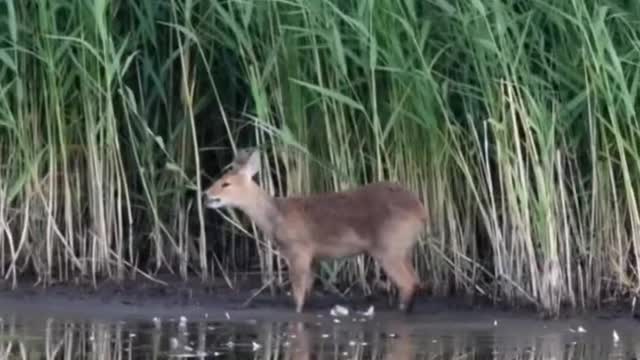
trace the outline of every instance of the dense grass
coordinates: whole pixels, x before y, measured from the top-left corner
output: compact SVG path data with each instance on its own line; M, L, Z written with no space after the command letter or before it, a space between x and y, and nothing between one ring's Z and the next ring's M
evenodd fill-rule
M259 145L270 165L258 180L275 194L291 194L342 188L380 179L398 179L422 195L432 215L431 236L424 238L414 257L422 279L435 294L481 294L512 303L532 303L547 311L558 312L562 304L581 308L636 294L640 281L640 217L638 201L640 127L636 116L640 52L640 6L624 1L398 1L206 0L176 1L43 0L2 2L0 12L0 275L15 282L23 275L34 272L42 282L147 276L163 271L234 283L233 273L259 268L267 285L283 284L283 263L266 238L240 218L203 210L199 192L216 176L238 146ZM375 264L363 257L326 263L318 271L325 286L348 292L355 285L368 292L381 285L382 274Z

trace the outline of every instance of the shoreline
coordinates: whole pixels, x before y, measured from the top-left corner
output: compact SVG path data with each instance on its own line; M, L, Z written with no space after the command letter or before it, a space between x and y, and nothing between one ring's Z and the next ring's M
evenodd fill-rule
M582 310L564 309L557 318L547 318L531 307L512 307L505 305L496 305L484 300L471 301L463 297L436 297L422 293L417 296L413 313L405 316L390 305L386 293L368 297L357 295L343 298L333 294L324 294L317 290L309 296L303 314L296 314L291 297L284 292L272 296L267 289L253 298L248 307L241 306L260 288L260 284L254 281L240 282L240 289L232 289L224 284L208 286L196 279L187 281L167 277L160 279L168 284L162 285L146 279L126 280L119 284L109 281L100 282L96 288L87 284L56 284L46 287L33 285L35 281L21 281L14 290L7 281L0 281L0 312L6 314L26 315L47 314L64 317L102 319L127 319L150 320L154 317L166 318L183 316L192 317L205 317L210 320L227 320L231 317L237 320L277 320L286 321L315 318L321 314L329 314L330 309L337 304L347 307L352 311L364 311L370 306L374 306L376 313L407 319L426 316L432 319L446 319L453 314L462 319L466 316L486 318L544 320L565 320L590 318L609 319L630 319L636 321L640 318L637 308L633 314L631 301L607 304L598 309Z

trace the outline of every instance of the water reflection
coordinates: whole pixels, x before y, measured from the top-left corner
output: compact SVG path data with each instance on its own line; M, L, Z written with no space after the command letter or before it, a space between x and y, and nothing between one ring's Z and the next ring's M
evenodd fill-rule
M275 359L299 360L314 359L568 359L620 359L637 358L640 348L636 342L638 337L621 329L620 342L612 341L605 331L580 334L570 331L528 332L524 329L490 327L480 328L476 327L440 328L402 319L380 321L355 319L337 324L330 320L287 323L269 322L214 322L204 320L170 319L154 322L96 322L52 319L21 321L14 316L0 320L0 359L154 359L175 358Z

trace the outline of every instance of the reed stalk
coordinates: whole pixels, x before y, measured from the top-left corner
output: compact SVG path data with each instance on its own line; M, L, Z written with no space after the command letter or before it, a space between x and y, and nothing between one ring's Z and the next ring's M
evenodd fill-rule
M286 267L272 242L239 216L205 210L199 200L202 190L220 173L238 147L258 145L268 166L258 179L268 191L281 196L342 189L381 179L397 180L420 194L429 209L431 222L413 257L422 279L433 294L479 295L514 304L527 303L556 315L564 305L580 309L599 305L608 298L623 300L638 293L640 269L640 216L637 192L640 167L637 109L640 7L627 2L565 1L419 2L271 0L257 2L196 0L164 2L42 0L25 2L6 1L0 5L0 275L13 284L32 274L44 285L82 278L97 285L100 280L169 273L235 285L232 273L260 270L262 283L284 286ZM356 289L369 293L390 285L378 266L365 256L321 263L317 274L326 288L348 294Z

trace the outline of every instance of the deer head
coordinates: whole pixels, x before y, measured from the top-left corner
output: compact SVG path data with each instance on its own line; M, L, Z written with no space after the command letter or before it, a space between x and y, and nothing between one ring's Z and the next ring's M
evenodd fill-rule
M233 161L230 165L230 169L226 172L205 191L204 200L205 206L209 208L216 209L226 207L243 207L253 200L253 195L258 189L258 185L253 181L253 177L257 174L260 169L260 153L255 149L243 149L238 151Z

